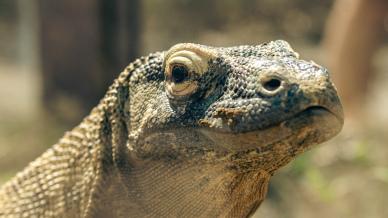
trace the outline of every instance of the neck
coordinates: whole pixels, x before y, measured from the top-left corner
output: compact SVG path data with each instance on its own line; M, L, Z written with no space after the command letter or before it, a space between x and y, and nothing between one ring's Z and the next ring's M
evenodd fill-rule
M95 187L102 182L103 169L102 162L102 143L99 139L101 121L98 110L94 110L80 125L69 132L56 144L33 162L13 179L3 186L0 190L0 216L20 217L21 213L30 217L39 217L88 216L91 204L94 199Z
M110 185L107 189L108 194L105 198L105 208L99 213L105 216L116 216L122 214L131 217L246 217L252 214L260 204L265 197L270 175L264 171L259 170L250 172L240 173L227 169L223 164L200 164L194 161L187 163L178 162L148 161L150 162L139 164L133 163L130 169L120 171L121 175L117 174L117 177L112 177ZM121 180L121 184L116 182ZM110 208L115 208L114 212Z

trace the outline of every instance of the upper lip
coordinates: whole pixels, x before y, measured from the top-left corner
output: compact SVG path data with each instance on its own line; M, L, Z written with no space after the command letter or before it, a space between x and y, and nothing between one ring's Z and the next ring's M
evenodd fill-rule
M311 105L313 106L309 106L300 112L298 113L301 113L305 111L312 110L324 110L330 113L338 119L338 121L344 122L344 116L343 111L341 106L337 106L327 107L320 105Z
M320 108L325 110L329 112L333 115L342 123L343 123L344 119L344 115L342 105L338 96L334 95L336 96L327 96L319 98L319 99L316 104L312 104L307 107L306 109L316 108Z

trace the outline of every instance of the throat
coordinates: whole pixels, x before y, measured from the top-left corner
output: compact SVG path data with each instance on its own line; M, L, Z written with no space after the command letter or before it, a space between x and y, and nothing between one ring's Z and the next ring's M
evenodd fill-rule
M145 216L150 217L247 217L255 211L265 197L270 176L267 172L259 170L255 171L240 173L234 171L226 168L224 164L216 163L216 164L192 162L185 162L167 163L159 161L153 161L137 166L132 166L128 172L120 171L126 175L121 175L122 186L126 191L122 189L114 191L115 195L126 194L125 198L118 198L126 201L117 204L122 205L127 204L127 208L122 213L130 216L141 217Z

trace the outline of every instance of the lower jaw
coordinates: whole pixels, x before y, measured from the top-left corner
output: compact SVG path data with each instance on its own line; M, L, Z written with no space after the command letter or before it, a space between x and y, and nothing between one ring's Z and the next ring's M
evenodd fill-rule
M227 150L240 151L248 150L262 147L287 140L288 142L291 138L298 137L294 140L301 140L302 135L307 135L310 131L310 137L303 146L308 147L307 143L314 144L321 143L330 139L340 132L343 124L343 120L324 108L315 106L306 109L289 119L263 129L242 133L234 133L225 131L215 131L210 128L204 128L199 131L208 137L217 144Z

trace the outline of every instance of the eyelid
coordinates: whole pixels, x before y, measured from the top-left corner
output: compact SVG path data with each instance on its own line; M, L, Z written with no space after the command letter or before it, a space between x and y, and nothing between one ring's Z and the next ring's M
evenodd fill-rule
M208 60L200 56L194 52L185 50L182 50L170 55L167 61L165 62L167 63L166 70L167 73L171 73L171 67L174 65L182 65L186 66L189 72L193 72L200 75L206 72L208 68Z
M193 81L191 82L186 82L182 84L179 84L171 83L166 86L166 88L171 97L183 97L191 94L194 93L197 88L197 82Z

